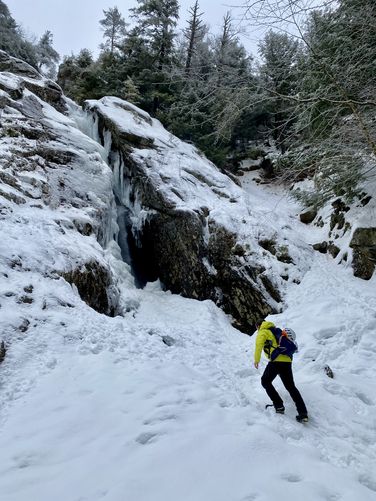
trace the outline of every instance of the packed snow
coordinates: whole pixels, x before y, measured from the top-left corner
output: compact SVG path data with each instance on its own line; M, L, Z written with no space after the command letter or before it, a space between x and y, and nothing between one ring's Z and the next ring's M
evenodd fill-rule
M158 281L141 289L136 288L129 266L123 262L117 243L111 172L106 163L108 144L104 149L77 128L77 124L25 91L25 104L40 103L40 120L45 132L57 137L48 144L56 151L72 151L74 169L45 165L35 154L35 170L18 171L17 185L2 184L0 219L0 333L8 348L0 369L0 493L3 501L206 501L289 501L293 500L318 501L372 501L376 499L376 387L375 383L376 277L366 282L354 277L350 265L310 250L310 244L318 241L324 229L303 225L298 218L299 207L282 191L255 184L252 172L243 178L242 188L225 181L240 197L237 203L212 204L214 210L229 222L224 206L231 207L230 216L240 224L242 207L252 207L243 235L249 231L252 238L274 235L289 244L292 259L299 263L299 274L290 265L282 313L268 318L277 324L295 329L301 351L294 358L295 379L308 407L310 422L304 425L296 422L294 405L279 382L275 382L286 404L285 416L264 409L268 399L259 382L266 360L257 371L253 366L254 337L245 336L231 326L230 319L210 301L194 301L163 291ZM97 313L81 300L76 288L54 273L83 263L91 258L110 268L119 290L121 314L113 318ZM12 172L8 162L15 147L24 152L38 144L31 139L4 136L1 143L3 172ZM16 109L8 108L2 116L6 123L28 122ZM77 227L87 222L94 226L103 246L93 236L77 232ZM25 196L25 203L13 203L9 194ZM81 129L89 135L92 125L82 118ZM41 201L45 183L51 186L43 206ZM326 364L334 371L333 380L324 373ZM187 203L195 203L190 189ZM191 156L192 146L181 146ZM210 172L218 180L223 174Z
M228 318L210 301L198 302L163 292L158 283L150 284L142 291L133 287L128 266L115 258L115 250L111 254L129 311L124 317L110 318L95 312L83 303L72 288L62 280L57 281L53 292L49 281L37 273L13 271L2 285L2 326L20 314L31 322L29 330L13 342L1 369L0 489L4 500L73 501L171 500L190 501L313 500L374 501L376 494L376 416L375 369L371 358L376 353L374 336L376 325L375 278L368 282L354 278L349 268L336 265L331 257L315 254L301 284L290 287L284 313L270 318L279 325L290 326L298 333L300 351L294 362L296 382L307 403L311 421L307 425L297 424L292 403L278 382L287 410L283 417L263 408L267 400L259 381L262 369L257 372L252 365L254 339L241 334L231 326ZM289 226L297 208L286 199L249 183L248 189L270 216L282 206ZM28 283L33 283L33 304L17 303L16 299ZM295 219L295 227L302 239L310 239L310 230ZM329 363L334 373L334 379L329 379L322 368ZM49 307L42 311L38 304L47 298Z

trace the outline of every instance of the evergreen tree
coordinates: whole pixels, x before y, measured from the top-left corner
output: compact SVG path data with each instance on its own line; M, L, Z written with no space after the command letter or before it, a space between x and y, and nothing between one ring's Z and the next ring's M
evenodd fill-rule
M57 81L67 95L81 104L86 99L98 99L107 94L106 89L106 84L102 76L101 67L99 63L94 61L91 52L87 49L82 49L78 55L66 56L59 68Z
M5 51L12 56L22 59L37 69L38 64L36 50L35 46L23 36L21 30L12 16L6 4L1 0L0 1L0 49Z
M101 45L101 50L108 50L112 56L115 50L119 47L126 33L126 23L123 17L116 6L103 11L105 17L99 21L102 29L104 30L103 36L105 39L105 43Z
M56 75L56 65L61 57L53 47L53 36L50 31L46 31L39 41L36 47L37 56L38 62L38 70L42 73L51 78L54 78Z
M191 7L189 11L190 17L188 20L188 25L184 32L184 36L186 39L188 44L185 65L185 71L188 76L191 72L192 60L197 50L197 45L202 41L206 31L206 28L201 18L204 14L199 12L199 5L198 0L196 0L195 4Z
M137 0L139 6L131 10L133 16L137 21L137 32L146 42L152 54L158 70L162 70L163 66L171 62L173 53L173 42L176 35L174 30L179 16L179 6L177 0Z
M132 15L136 22L136 26L132 29L125 41L122 51L124 56L129 55L128 59L124 60L125 67L129 69L127 75L131 77L142 96L141 104L146 110L155 114L164 112L173 102L175 90L171 84L170 75L175 56L174 41L176 34L174 29L178 18L178 0L137 0L139 5L135 8L131 9Z
M298 65L301 54L300 46L298 41L285 33L278 33L270 30L260 44L259 48L263 61L260 70L262 93L268 100L268 109L270 116L270 123L277 146L282 152L286 151L287 147L288 136L293 122L294 108L293 102L288 98L295 95L297 91L298 75Z

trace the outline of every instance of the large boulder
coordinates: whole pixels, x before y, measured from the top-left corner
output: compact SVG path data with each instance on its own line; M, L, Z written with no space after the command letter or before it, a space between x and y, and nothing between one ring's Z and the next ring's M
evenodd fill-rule
M368 280L372 277L375 270L376 262L376 228L372 227L368 228L358 228L355 230L350 243L350 246L353 250L353 259L352 264L354 271L354 275L363 279Z

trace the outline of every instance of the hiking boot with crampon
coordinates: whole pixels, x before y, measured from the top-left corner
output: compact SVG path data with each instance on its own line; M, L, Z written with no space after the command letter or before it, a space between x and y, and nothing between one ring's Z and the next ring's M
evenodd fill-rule
M301 423L305 423L309 420L307 415L297 415L296 418L297 421Z
M284 406L279 406L281 407L275 407L275 409L276 413L280 414L284 414L285 410Z
M273 404L269 404L265 406L265 410L266 409L269 407L274 407L276 412L276 413L280 414L284 414L285 410L284 406L283 405L278 407L277 407Z

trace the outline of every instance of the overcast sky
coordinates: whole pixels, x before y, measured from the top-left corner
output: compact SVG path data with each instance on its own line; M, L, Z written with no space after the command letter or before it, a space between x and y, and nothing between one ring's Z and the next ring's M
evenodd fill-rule
M16 21L29 33L35 35L39 38L47 29L53 32L54 38L54 46L61 55L77 53L83 48L88 48L96 55L98 47L102 40L102 33L99 26L99 21L103 16L103 9L117 5L122 14L127 18L129 9L137 4L136 0L4 0ZM215 33L220 30L221 21L226 11L231 9L230 5L242 4L243 0L200 0L199 3L206 22L211 27L211 31ZM180 25L184 24L189 7L193 4L195 0L180 0ZM256 53L257 42L250 36L245 34L241 36L242 42L250 52ZM240 18L242 13L240 9L232 8L234 18Z

